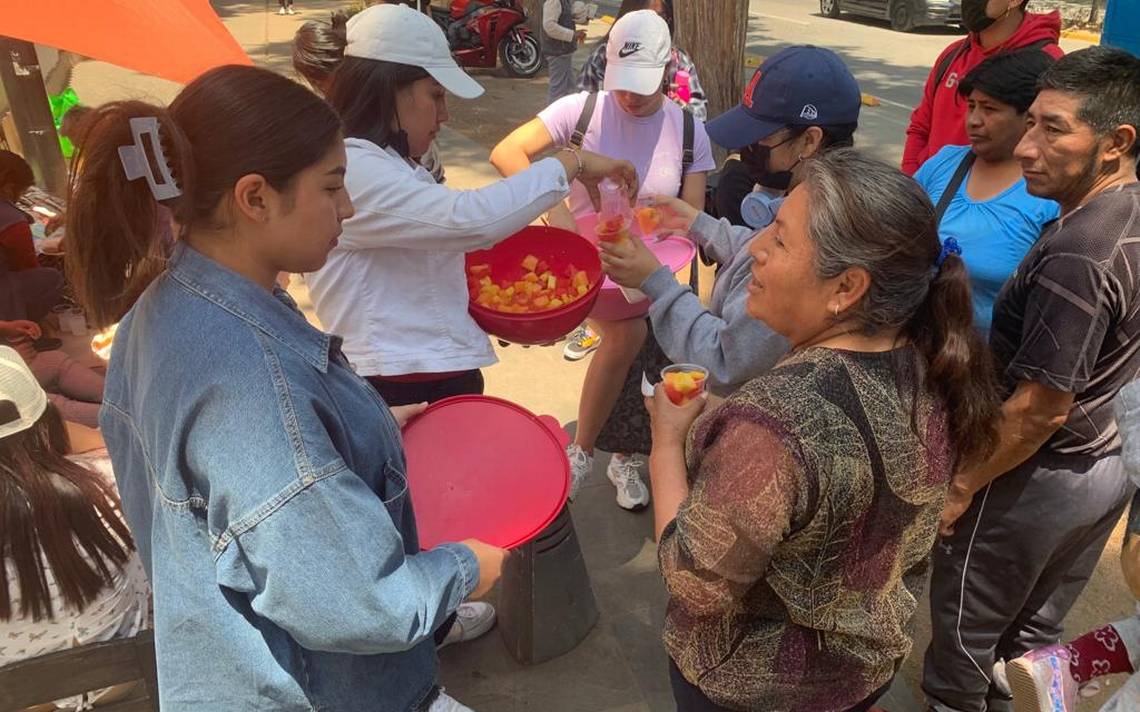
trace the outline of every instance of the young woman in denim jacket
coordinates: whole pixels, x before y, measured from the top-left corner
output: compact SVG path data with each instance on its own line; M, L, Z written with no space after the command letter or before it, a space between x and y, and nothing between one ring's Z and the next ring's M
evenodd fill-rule
M415 410L392 411L349 366L336 339L312 327L274 280L278 272L309 272L322 266L353 206L344 190L345 155L340 122L331 108L302 86L266 70L233 66L213 70L189 84L166 110L132 101L99 108L87 136L68 214L69 264L88 313L99 326L120 321L108 370L102 422L126 516L154 590L158 675L162 710L362 710L394 712L464 708L438 691L434 632L468 596L485 594L499 576L504 552L473 540L420 552L398 428ZM181 239L164 262L154 228L159 200L172 211Z

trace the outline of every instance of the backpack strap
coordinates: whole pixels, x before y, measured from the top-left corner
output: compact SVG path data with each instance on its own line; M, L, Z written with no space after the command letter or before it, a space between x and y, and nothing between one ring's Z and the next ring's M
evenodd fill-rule
M683 110L683 142L682 165L682 181L685 174L694 162L695 118L691 112L687 110Z
M936 93L941 86L945 77L953 63L962 55L967 51L969 47L970 37L968 36L959 42L956 50L947 54L937 66L935 75L934 92Z
M965 179L976 158L976 154L971 150L963 157L941 196L935 210L936 223L940 223L954 196L958 191Z
M585 103L569 142L569 146L580 150L593 115L597 101L597 92L591 92L588 97Z

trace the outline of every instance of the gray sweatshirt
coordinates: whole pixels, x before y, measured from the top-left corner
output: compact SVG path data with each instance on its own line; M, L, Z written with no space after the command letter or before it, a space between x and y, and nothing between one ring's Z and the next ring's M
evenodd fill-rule
M709 389L718 396L727 396L749 380L771 369L790 349L787 340L747 313L746 305L752 260L747 248L757 231L753 228L733 226L726 220L717 220L702 212L694 222L689 235L720 267L713 289L709 308L705 308L696 294L676 280L668 268L663 266L647 278L640 288L652 301L649 313L655 336L667 356L675 363L692 363L708 368L710 375Z

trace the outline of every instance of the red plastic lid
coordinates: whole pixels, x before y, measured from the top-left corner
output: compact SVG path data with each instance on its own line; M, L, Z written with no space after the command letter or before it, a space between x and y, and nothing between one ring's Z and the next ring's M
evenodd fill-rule
M536 537L554 520L567 501L569 490L569 464L564 450L570 438L552 416L537 416L515 403L488 396L459 396L437 401L403 430L409 482L421 547L426 550L439 544L472 538L505 548L517 547Z

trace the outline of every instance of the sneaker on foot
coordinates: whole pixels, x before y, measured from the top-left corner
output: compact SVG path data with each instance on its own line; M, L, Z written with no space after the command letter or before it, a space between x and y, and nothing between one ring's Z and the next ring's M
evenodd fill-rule
M287 14L290 15L295 15L296 13L295 9L291 6L287 8Z
M448 695L442 689L439 694L428 709L428 712L475 712L472 709L464 705Z
M286 10L284 7L280 7L277 14L282 16L286 15Z
M593 456L585 452L583 448L572 442L566 449L566 453L570 465L571 483L569 497L570 501L574 499L583 483L588 477L593 468Z
M575 361L583 358L596 349L600 343L602 337L587 326L583 325L573 332L568 338L568 342L564 348L564 357L568 360Z
M440 649L452 644L466 642L479 638L491 630L496 620L496 611L492 605L484 602L464 602L459 605L456 618L444 640L438 645Z
M625 510L635 511L645 508L650 500L649 492L641 478L637 461L632 457L614 453L607 467L607 476L617 489L617 504Z
M1079 686L1070 673L1071 654L1065 645L1056 644L1034 650L1005 664L1004 670L1012 695L1015 712L1076 712Z

